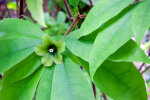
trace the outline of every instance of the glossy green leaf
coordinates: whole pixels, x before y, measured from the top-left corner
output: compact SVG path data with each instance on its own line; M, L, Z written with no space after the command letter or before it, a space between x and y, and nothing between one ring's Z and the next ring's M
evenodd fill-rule
M4 73L2 80L2 84L3 86L8 84L13 83L17 81L19 81L31 75L41 64L40 57L38 56L34 53L32 54L28 57L19 63L12 67L12 68L5 72Z
M0 33L2 33L2 36L0 38L0 73L1 73L7 70L24 59L32 53L33 53L35 45L41 43L41 37L43 33L40 29L39 27L32 23L31 22L20 19L10 18L12 19L5 19L1 21L0 22Z
M114 61L118 61L116 62L120 61L133 62L131 61L139 62L150 63L150 61L148 57L146 55L143 50L138 47L137 44L132 40L130 40L126 43L108 58L109 59L113 60ZM77 34L76 30L75 32L73 32L64 39L66 44L66 47L75 55L79 57L88 62L89 62L89 54L90 56L89 52L91 52L93 45L93 43L87 41L79 40L76 38ZM86 67L85 69L87 69Z
M79 3L80 0L69 0L69 2L73 7L77 7Z
M38 68L32 75L31 75L24 79L14 83L8 84L10 85L2 86L2 87L0 91L0 100L13 100L11 99L16 100L32 100L33 97L35 93L36 88L42 73L43 69L43 67Z
M43 0L26 0L27 6L29 10L30 11L33 18L34 19L41 25L45 27L45 20L43 8Z
M106 59L124 44L130 39L133 35L131 27L131 16L133 9L132 5L123 11L117 16L111 20L109 21L111 22L106 23L106 29L104 24L104 30L100 31L100 32L97 36L94 42L92 50L90 54L89 60L90 68L90 73L91 77L93 77L95 73L98 68L103 62Z
M108 58L115 61L123 61L132 62L133 61L138 62L142 62L150 64L150 60L147 56L142 49L141 50L133 40L129 40L127 43L120 48L113 54Z
M53 76L52 89L51 96L51 100L94 100L94 97L91 85L90 84L84 75L79 66L75 64L68 58L66 58L64 62L64 66L63 64L55 66L55 68Z
M143 38L146 31L150 26L150 16L149 18L150 14L150 7L149 9L150 5L150 0L143 0L141 4L136 8L132 16L132 24L133 30L135 34L136 40L139 46L140 45L141 41Z
M146 91L145 84L141 74L140 73L132 63L124 62L117 62L107 61L103 63L96 72L94 78L94 82L97 87L103 92L115 100L147 100L147 96Z
M54 67L56 66L52 66L50 67L45 67L43 73L42 77L41 78L37 89L36 100L51 100L51 96L52 86L53 77Z
M78 31L73 31L75 32L69 33L72 34L67 36L67 38L66 36L64 40L66 44L66 47L74 54L78 56L87 61L89 61L89 55L91 51L93 45L94 44L90 42L86 42L81 40L77 40L77 35Z
M107 21L115 16L126 7L135 0L100 0L90 11L87 16L80 29L79 33L79 37L90 34L91 33L95 30L99 28L103 23L107 22Z

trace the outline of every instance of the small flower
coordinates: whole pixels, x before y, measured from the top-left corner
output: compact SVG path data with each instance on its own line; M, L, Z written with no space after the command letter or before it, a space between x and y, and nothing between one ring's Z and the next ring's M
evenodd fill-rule
M44 34L43 38L42 36L42 43L44 44L39 44L35 46L35 53L40 56L42 56L41 61L44 66L51 66L53 63L54 62L57 64L61 64L62 62L62 54L61 54L65 49L65 43L62 41L60 41L54 42L51 37L47 34Z

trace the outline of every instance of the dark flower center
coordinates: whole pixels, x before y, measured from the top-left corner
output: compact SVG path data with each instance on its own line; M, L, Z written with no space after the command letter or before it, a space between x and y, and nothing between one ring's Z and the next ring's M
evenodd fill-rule
M49 48L49 51L51 54L55 54L57 51L57 49L55 45L51 45Z

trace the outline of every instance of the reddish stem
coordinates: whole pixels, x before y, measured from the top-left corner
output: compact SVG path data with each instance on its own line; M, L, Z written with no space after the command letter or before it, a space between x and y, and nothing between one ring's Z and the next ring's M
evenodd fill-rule
M69 16L70 21L73 22L75 20L73 18L70 10L68 4L66 0L63 0L64 3Z
M19 17L20 19L24 19L23 14L24 16L24 0L20 0L20 5L19 9L20 7L19 12Z

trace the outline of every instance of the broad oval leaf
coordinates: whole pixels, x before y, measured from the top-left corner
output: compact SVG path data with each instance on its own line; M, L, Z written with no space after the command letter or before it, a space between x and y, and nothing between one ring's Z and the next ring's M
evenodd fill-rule
M94 78L93 77L95 85L103 92L115 100L147 100L147 96L146 91L145 84L141 74L140 73L132 63L124 62L119 62L105 61L99 68L96 72Z
M132 18L132 25L134 33L135 33L136 41L138 44L139 46L141 42L141 40L142 40L144 35L146 31L150 26L150 7L149 9L150 5L150 0L143 0L141 4L137 7L133 13Z
M0 100L13 100L11 99L16 100L32 100L33 97L35 93L36 88L40 78L43 71L43 67L38 68L32 75L31 75L24 79L10 84L5 86L1 86L3 87L0 89Z
M5 72L4 73L1 83L3 86L8 84L13 83L17 81L23 80L25 78L29 76L41 65L41 61L39 56L38 56L34 53L32 54L28 57L19 63L12 67L12 68Z
M29 10L30 11L33 18L34 19L41 25L45 27L46 25L45 24L45 20L43 8L43 0L26 0L27 6Z
M107 22L107 21L115 16L126 7L135 0L100 0L90 11L87 16L80 29L79 34L79 39L82 36L87 35L91 33L95 30L99 28L103 23Z
M51 100L94 100L94 96L91 85L90 84L84 75L79 66L75 64L68 58L66 58L64 62L64 66L63 64L55 66L55 68L53 76L52 89L51 96Z
M0 38L0 73L1 73L7 70L24 59L32 53L33 53L34 49L34 46L39 43L41 43L41 38L43 33L39 27L32 23L28 21L27 21L20 19L12 18L10 19L5 19L1 21L0 22L0 33L4 33L3 34Z
M111 20L106 23L107 28L103 28L105 29L101 31L100 32L97 36L94 42L92 50L90 54L89 60L90 68L90 74L92 78L94 75L94 74L98 68L103 62L106 59L124 44L130 39L133 35L131 27L131 17L134 6L132 7L133 6L129 7L128 7L117 16ZM107 27L107 23L111 25L109 25Z
M50 66L52 67L45 67L41 78L37 89L36 100L51 100L51 94L52 88L53 74L55 66Z

